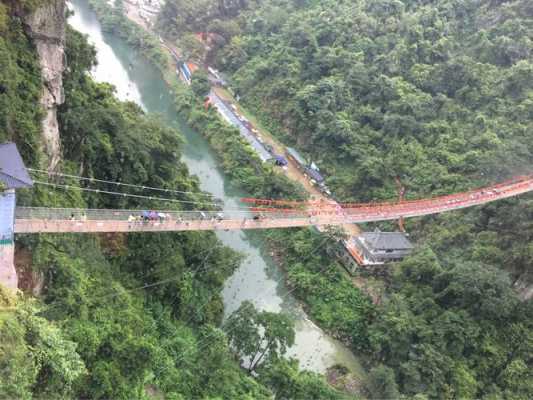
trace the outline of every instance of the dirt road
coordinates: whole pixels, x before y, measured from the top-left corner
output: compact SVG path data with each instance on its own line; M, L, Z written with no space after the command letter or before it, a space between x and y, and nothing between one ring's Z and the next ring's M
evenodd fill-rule
M254 117L249 115L235 100L227 91L219 88L213 88L214 92L221 98L234 104L241 115L250 116L252 122L259 133L263 142L271 146L276 154L286 154L285 147L268 132L259 126L259 125ZM283 169L283 173L290 179L300 183L309 194L312 200L331 202L331 198L322 193L317 187L313 185L304 173L299 169L295 163L290 160L288 166ZM351 236L356 236L361 232L358 226L354 224L344 224L342 226L345 232Z
M213 90L219 97L236 105L238 112L243 115L249 115L251 120L258 131L262 141L271 146L276 154L285 154L285 146L277 140L268 132L259 126L255 117L250 115L244 110L240 106L232 96L225 90L214 86ZM321 200L331 202L331 199L319 191L317 187L313 185L307 177L293 162L289 161L289 163L283 172L289 179L300 183L309 194L313 200ZM127 12L127 17L148 31L151 31L145 19L139 15L139 7L126 1L124 2ZM349 236L356 236L361 232L357 225L353 224L345 224L341 226ZM171 44L164 42L164 45L170 52L178 50Z

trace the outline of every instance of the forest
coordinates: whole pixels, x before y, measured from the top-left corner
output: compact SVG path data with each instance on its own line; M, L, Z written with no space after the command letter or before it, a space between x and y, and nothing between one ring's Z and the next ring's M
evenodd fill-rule
M530 171L533 124L532 6L529 1L387 0L335 1L331 0L168 0L157 21L160 32L186 50L191 57L203 58L223 71L243 102L279 139L317 160L337 198L344 200L395 199L397 177L406 188L408 198L447 193ZM346 396L329 387L319 375L298 370L297 362L279 357L294 339L290 320L243 305L230 319L233 329L222 323L221 285L242 260L240 255L222 246L212 233L91 236L44 235L19 239L19 252L30 254L31 266L47 283L38 299L0 291L0 398L115 398L340 399ZM337 262L328 255L329 238L312 230L277 230L264 234L281 255L288 280L313 320L364 356L369 372L363 388L364 397L379 399L527 399L533 397L533 303L517 296L516 284L533 282L533 204L530 195L475 209L410 221L406 225L418 250L403 262L390 267L382 303L374 304L348 281ZM63 145L62 171L144 184L156 175L157 186L198 191L198 183L179 160L180 133L165 127L134 104L117 101L110 85L94 83L86 73L96 61L94 51L82 36L69 30L67 43L66 102L58 113ZM45 157L40 151L40 75L35 50L19 19L11 15L11 1L0 1L0 141L15 140L28 166L38 167ZM203 92L176 89L176 105L192 125L208 137L233 181L256 196L302 198L301 190L260 165L235 131L220 123L214 112L203 110ZM143 203L124 198L118 203L102 195L84 195L37 190L20 195L22 205L143 207ZM152 36L143 33L117 12L102 18L108 30L123 36L163 70L169 61ZM212 41L208 52L195 39L198 32L211 33ZM239 367L250 356L263 362Z
M533 134L533 7L525 0L499 1L400 1L392 0L327 1L272 0L262 1L210 1L168 0L159 16L157 28L192 57L222 70L243 104L286 145L293 145L318 163L337 199L345 201L391 200L397 197L396 179L402 181L408 199L450 193L531 171ZM409 221L406 226L418 248L412 257L390 268L385 299L376 309L360 307L354 288L339 289L327 297L333 274L315 274L332 261L323 252L307 263L298 260L320 241L310 233L274 232L268 235L283 249L289 282L296 285L312 316L322 325L349 341L355 349L369 355L374 398L397 397L396 386L402 395L423 398L530 398L533 394L531 300L523 301L514 289L533 283L533 255L531 249L533 206L530 195L470 210ZM209 37L209 47L202 52L191 42L199 32ZM345 305L349 311L335 315Z
M224 282L242 261L242 255L222 245L213 233L193 233L148 235L32 235L17 237L17 258L24 261L32 274L43 282L35 298L33 279L22 279L22 293L14 294L0 287L0 398L5 399L131 399L154 398L179 399L268 399L275 393L291 398L343 399L343 395L328 386L321 375L299 371L297 362L282 358L286 346L264 348L265 355L253 368L262 375L257 379L240 366L240 355L231 347L230 335L222 324L223 307L220 293ZM95 51L81 34L68 29L65 58L68 66L63 76L66 101L58 111L63 153L61 171L68 173L195 192L200 195L197 178L191 177L180 159L181 134L147 115L136 104L117 101L112 85L95 83L87 73L96 62ZM47 160L39 145L42 111L37 107L42 85L36 50L19 17L15 16L10 2L0 2L0 140L16 142L28 167L39 168ZM102 194L43 189L39 187L19 194L19 205L63 207L149 207L137 199L123 198L113 200ZM246 320L246 332L256 332L248 342L250 346L262 342L261 329L275 327L278 321L284 321L285 330L271 334L277 343L289 343L294 328L284 315L262 314L248 307L245 311L263 318ZM86 183L62 177L60 183L79 186ZM233 334L231 340L239 340L239 335Z

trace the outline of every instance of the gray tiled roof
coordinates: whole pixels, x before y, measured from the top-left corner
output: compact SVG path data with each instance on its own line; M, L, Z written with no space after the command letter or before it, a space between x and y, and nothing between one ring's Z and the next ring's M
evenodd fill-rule
M413 246L404 233L398 232L383 232L377 231L375 232L366 232L361 235L371 248L375 250L397 250L412 249Z
M0 144L0 180L7 188L12 189L28 187L32 186L33 182L29 175L27 170L15 144L9 142L7 143Z

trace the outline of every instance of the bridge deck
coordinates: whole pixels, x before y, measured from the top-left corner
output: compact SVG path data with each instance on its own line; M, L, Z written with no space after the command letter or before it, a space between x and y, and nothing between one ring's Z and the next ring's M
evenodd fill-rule
M281 228L311 226L340 225L348 223L358 223L390 220L434 214L475 206L533 191L533 177L530 176L482 189L453 195L415 201L409 201L398 203L364 204L346 208L329 209L311 208L304 210L292 210L288 213L273 209L258 220L253 220L250 212L242 211L224 212L224 219L216 220L217 213L204 211L184 212L164 212L166 217L156 221L127 221L133 211L121 210L90 210L68 209L16 208L15 233L129 232L185 231L202 230L232 230ZM69 215L74 215L78 220L69 220ZM84 220L79 220L82 214L85 215Z

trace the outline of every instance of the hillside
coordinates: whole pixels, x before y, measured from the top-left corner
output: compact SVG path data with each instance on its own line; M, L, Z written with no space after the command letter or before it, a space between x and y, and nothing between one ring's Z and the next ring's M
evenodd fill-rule
M224 282L240 264L242 256L222 244L213 233L193 233L186 234L120 235L17 235L17 259L22 291L16 295L0 287L0 399L64 399L219 398L268 399L283 379L303 393L311 387L332 400L342 396L327 386L323 378L316 374L299 371L296 363L271 362L269 379L260 382L241 369L220 325L223 311L221 292ZM96 61L95 51L82 35L66 27L66 16L60 15L55 19L44 20L39 28L53 24L65 33L65 41L53 41L65 51L65 58L48 60L65 66L60 87L64 97L56 111L61 154L57 170L72 174L197 193L183 196L186 201L201 195L197 178L190 176L186 166L180 161L182 137L179 131L163 125L157 117L146 115L136 104L118 101L111 85L95 83L88 73ZM24 19L52 3L35 1L22 2L0 1L0 141L15 141L28 167L39 168L53 164L56 153L50 154L42 133L47 104L40 102L48 89L41 68L44 64L37 47L37 37ZM78 191L58 191L37 185L33 190L18 193L18 204L48 207L98 207L151 208L162 205L156 202L126 197L112 198L102 193L86 193ZM57 178L54 182L82 188L87 182L69 178Z
M531 171L533 134L533 9L530 1L387 1L307 1L289 0L201 2L169 0L158 17L158 29L193 57L203 57L226 73L242 104L287 145L293 145L318 163L335 195L344 201L367 201L397 198L396 177L406 187L408 199L454 192ZM531 302L533 275L531 240L533 232L533 203L530 195L467 211L410 221L407 227L418 248L416 254L390 270L387 300L376 311L375 320L352 331L336 310L345 300L339 297L331 307L311 295L322 282L306 280L306 272L328 261L327 256L303 266L298 262L303 244L288 233L281 237L296 272L290 277L308 289L311 300L320 303L322 321L350 338L353 346L367 352L376 367L373 374L382 382L396 381L403 395L436 398L529 398L533 395ZM194 33L210 33L210 46L206 54ZM376 397L385 395L376 388Z

